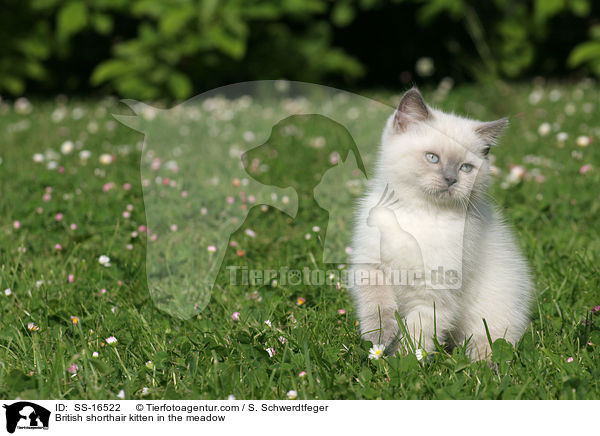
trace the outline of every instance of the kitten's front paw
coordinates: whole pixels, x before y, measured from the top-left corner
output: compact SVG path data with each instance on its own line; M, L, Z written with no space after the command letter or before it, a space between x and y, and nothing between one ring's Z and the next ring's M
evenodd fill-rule
M379 327L368 330L367 328L363 329L362 339L370 342L375 345L380 344L385 346L387 350L390 345L393 344L397 346L397 342L394 342L396 337L396 333L397 329L390 325L385 326L387 327L381 328Z
M386 356L394 356L397 352L399 349L400 344L400 340L398 336L396 334L391 340L385 347L384 354Z
M486 336L481 338L477 338L473 337L469 343L467 349L467 354L471 359L473 361L487 360L491 364L492 351L488 340Z

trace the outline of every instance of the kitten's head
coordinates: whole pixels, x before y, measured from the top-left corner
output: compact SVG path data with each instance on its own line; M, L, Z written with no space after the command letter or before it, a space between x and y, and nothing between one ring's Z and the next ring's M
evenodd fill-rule
M491 146L495 144L498 138L508 123L507 118L489 122L481 122L442 112L427 105L418 90L413 88L404 95L395 113L389 118L383 133L380 160L381 173L386 183L390 183L408 195L421 195L437 204L460 205L466 206L476 197L483 194L486 190L489 178L489 162L487 158Z

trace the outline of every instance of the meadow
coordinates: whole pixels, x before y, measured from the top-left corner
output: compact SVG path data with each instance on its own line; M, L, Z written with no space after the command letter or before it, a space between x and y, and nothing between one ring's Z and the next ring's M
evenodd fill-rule
M493 364L469 361L461 347L450 352L442 346L425 358L410 352L404 356L369 359L370 344L361 340L350 294L343 285L295 286L277 283L232 285L225 267L218 272L215 289L202 307L186 320L172 314L151 295L147 272L147 252L163 235L149 225L143 190L153 183L141 158L144 135L118 122L112 114L132 115L130 110L116 99L78 100L59 96L54 99L0 101L0 397L30 399L286 399L600 399L600 147L600 91L596 82L548 83L538 79L530 83L450 86L447 82L436 89L423 89L424 98L441 108L488 121L508 114L512 125L493 152L494 180L490 193L511 224L535 274L536 289L531 324L516 348L500 339L493 344ZM328 216L321 208L304 208L295 218L250 201L247 222L232 235L222 264L265 269L287 265L298 269L318 265ZM295 167L306 168L315 164L310 149L301 150L292 155ZM368 92L364 94L393 106L398 103L400 92ZM358 117L354 127L376 136L373 125ZM183 219L170 229L170 235L185 235ZM310 190L298 192L300 204L312 195ZM183 250L194 242L175 236ZM180 198L183 189L174 182L171 186ZM277 177L296 177L293 171Z

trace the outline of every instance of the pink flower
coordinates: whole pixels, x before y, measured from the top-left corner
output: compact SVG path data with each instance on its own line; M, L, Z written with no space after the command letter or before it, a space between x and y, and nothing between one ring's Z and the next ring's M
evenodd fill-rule
M63 217L63 214L59 212L55 216L55 220L58 222L62 221Z
M172 224L170 227L171 231L175 232L176 231L178 230L178 226L176 224Z
M19 230L21 226L20 222L18 221L14 221L13 223L13 227L15 230Z
M123 185L123 189L127 191L131 190L132 186L130 183L126 183L124 184Z
M148 228L144 225L140 225L138 228L138 231L141 232L145 232L147 229Z
M334 165L338 163L340 159L340 155L336 152L332 152L330 155L329 160L332 165Z
M240 316L240 312L234 312L231 317L233 321L238 321Z
M511 164L510 167L510 172L507 179L510 183L515 183L515 184L524 178L527 172L525 168L526 167L520 166L522 165Z
M186 191L182 191L181 193L181 197L186 198L188 197L188 192Z
M338 314L342 315L346 314L346 310L344 309L338 309Z
M62 248L61 244L57 243L56 245L55 243L55 249L58 250L62 250Z
M70 225L70 229L74 231L77 229L77 224L73 223Z
M591 170L592 170L592 166L590 164L586 164L580 167L582 168L579 169L579 173L583 175L584 174Z
M594 314L600 314L600 305L598 305L596 306L591 309L591 313Z
M51 199L51 194L49 193L45 193L43 196L43 201L45 202L49 202Z
M104 288L100 290L101 294L104 294L108 291Z
M208 251L211 252L216 252L217 249L216 248L214 245L209 245L207 248Z
M103 185L102 190L104 192L106 192L114 188L114 183L112 182L110 182Z
M68 281L69 283L73 283L74 281L74 276L73 274L69 274L68 277Z
M268 353L270 358L271 358L275 355L275 351L273 347L270 347L264 350Z
M567 360L568 363L574 362L572 361L574 360L573 357L569 357Z
M64 166L60 166L58 170L58 171L60 174L64 174L65 170Z
M128 218L130 218L131 214L129 211L123 211L122 214L123 217L127 219Z
M305 377L307 374L307 372L306 371L302 371L297 375L301 378Z
M68 371L69 373L74 375L77 374L78 368L78 364L77 366L74 362L73 365L72 363L68 369Z
M229 204L233 204L235 200L234 199L233 197L229 196L227 197L226 198L226 202Z

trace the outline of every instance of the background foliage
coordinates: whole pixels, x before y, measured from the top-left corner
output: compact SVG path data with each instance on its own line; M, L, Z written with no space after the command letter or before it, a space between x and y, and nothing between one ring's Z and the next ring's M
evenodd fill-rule
M282 78L357 86L386 86L414 81L416 73L424 79L434 80L448 75L458 80L516 78L537 74L557 76L574 72L600 75L600 7L591 0L495 0L488 2L469 0L338 0L90 0L7 0L0 16L0 92L15 95L26 93L89 93L91 89L144 99L167 97L182 99L207 89L242 80Z

